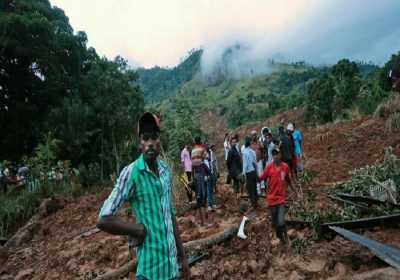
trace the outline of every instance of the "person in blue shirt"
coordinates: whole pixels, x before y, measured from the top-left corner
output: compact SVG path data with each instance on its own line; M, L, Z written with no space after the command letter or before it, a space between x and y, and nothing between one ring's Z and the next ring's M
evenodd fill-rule
M301 157L302 155L302 135L299 129L297 129L295 123L289 123L287 129L292 132L292 136L294 141L294 150L295 160L295 164L294 168L295 172L300 171L302 171Z

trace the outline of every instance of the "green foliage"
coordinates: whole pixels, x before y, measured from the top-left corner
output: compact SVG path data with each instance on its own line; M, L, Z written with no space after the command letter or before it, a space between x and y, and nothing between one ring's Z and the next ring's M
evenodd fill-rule
M294 254L297 255L301 255L309 248L311 244L311 240L309 238L305 238L303 239L296 239L291 242L291 246Z
M349 118L352 116L351 111L358 110L363 114L372 114L380 103L388 96L388 92L381 88L379 83L378 70L377 66L352 62L346 59L342 59L335 65L331 69L330 73L326 73L309 84L307 88L306 110L306 119L311 122L318 123L324 123L333 121L337 119Z
M390 70L394 71L398 73L397 75L399 75L400 71L400 52L396 53L398 54L393 54L390 59L384 66L381 70L380 73L379 81L381 86L384 90L388 91L392 89L392 83L388 77L389 73Z
M246 102L244 98L239 96L236 100L232 105L232 106L228 111L227 117L228 121L228 126L232 128L238 127L239 126L249 121L249 119L253 117L252 116L249 111L248 111L246 106Z
M334 85L334 81L330 76L326 74L320 78L310 83L308 87L307 104L307 109L306 116L307 120L315 122L321 122L321 123L333 121L334 116L333 115L334 111L333 104L335 94Z
M102 168L101 174L113 172L119 173L121 166L131 160L135 153L129 154L137 143L133 137L135 124L143 111L144 102L139 88L134 84L137 78L136 73L129 68L126 61L119 56L113 61L96 57L91 63L90 69L83 78L83 86L81 94L69 97L65 99L62 107L54 109L51 116L51 126L56 128L57 137L63 142L60 157L64 158L68 157L76 165L82 161L86 164L93 162L101 162Z
M173 111L169 111L167 115L162 114L163 120L163 126L162 139L164 148L165 148L167 157L176 164L180 163L180 152L184 145L190 145L193 143L196 136L202 136L205 134L201 131L199 122L195 119L193 110L190 104L186 99L175 98Z
M81 73L86 51L86 35L82 32L74 34L63 11L50 5L49 1L45 0L34 1L30 0L16 0L3 3L5 7L0 10L0 63L1 67L0 76L0 126L3 132L0 141L0 156L12 159L18 159L21 155L32 151L41 135L41 130L51 108L59 105L67 94L76 90Z
M0 236L6 236L15 229L18 224L28 219L33 216L38 206L40 205L41 197L39 193L31 193L25 190L19 192L15 191L7 196L0 196Z
M122 165L132 160L137 153L134 127L144 107L143 95L137 84L137 73L129 68L126 61L119 56L112 61L99 57L93 48L86 48L87 38L84 32L74 32L63 11L51 5L48 0L15 0L4 5L0 12L0 124L3 133L0 139L0 158L18 160L24 155L35 153L34 158L38 159L41 152L45 153L46 146L36 147L46 134L51 132L52 138L57 139L58 150L52 153L49 162L56 158L70 160L75 167L82 162L87 165L93 162L99 162L101 166L101 178L111 173L119 173Z
M332 76L334 81L334 85L335 93L333 101L333 112L335 116L340 118L344 117L345 109L349 109L356 100L360 89L361 83L360 75L358 67L355 62L351 62L347 59L341 59L337 64L333 66L332 71Z
M368 165L362 168L356 169L351 172L352 178L348 181L338 184L336 188L344 192L348 193L352 193L365 195L369 195L370 187L389 180L394 180L397 185L400 186L400 159L393 153L393 149L390 147L385 150L385 155L383 163L377 163L372 165ZM397 187L398 191L400 192L399 187Z
M35 149L33 156L29 160L30 166L35 169L31 171L38 176L41 172L45 172L51 169L49 168L54 165L57 158L57 154L58 148L60 141L52 137L51 133L49 133L43 138L43 143L39 143L39 144Z
M143 90L145 98L147 102L159 102L166 98L171 97L178 93L181 86L186 82L191 80L200 69L200 59L203 52L200 48L200 50L192 49L189 53L187 57L177 66L171 69L163 68L157 66L150 69L138 69L139 79L139 83Z

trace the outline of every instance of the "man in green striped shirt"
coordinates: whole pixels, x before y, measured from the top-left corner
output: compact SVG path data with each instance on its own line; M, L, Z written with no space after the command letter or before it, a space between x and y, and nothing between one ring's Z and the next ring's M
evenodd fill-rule
M160 151L160 131L158 118L150 113L145 113L139 121L139 128L140 146L142 153L140 157L122 170L113 190L103 205L99 214L98 227L102 230L112 234L130 236L137 240L139 244L137 251L137 264L136 279L157 280L164 280L176 279L179 273L178 268L178 257L180 258L182 269L182 275L183 279L189 279L190 273L181 240L172 202L172 182L171 173L165 162L158 158ZM129 202L136 218L136 224L131 224L114 215L124 202Z

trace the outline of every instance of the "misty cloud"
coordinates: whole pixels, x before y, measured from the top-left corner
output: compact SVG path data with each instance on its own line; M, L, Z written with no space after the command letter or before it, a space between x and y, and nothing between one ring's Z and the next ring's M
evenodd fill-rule
M204 0L198 1L176 0L51 0L52 4L56 5L64 9L75 30L84 30L88 35L90 45L96 48L97 52L111 59L120 54L134 65L141 65L145 67L160 66L175 66L191 49L201 47L205 49L202 66L205 73L212 71L226 53L226 48L240 46L232 51L226 70L233 76L269 71L268 59L273 58L289 61L303 60L316 64L327 64L334 63L339 59L345 57L357 60L372 61L378 64L384 63L391 54L400 50L400 0L226 0Z
M265 18L264 28L247 29L229 34L221 34L221 37L207 42L204 47L204 53L202 63L202 70L205 75L222 71L233 78L244 75L263 73L274 70L270 63L270 59L283 62L305 61L316 65L336 63L339 59L344 58L381 64L387 61L392 53L400 52L400 1L392 0L375 1L371 0L355 0L351 1L337 0L327 0L323 1L311 0L304 0L302 4L307 5L307 9L299 9L299 13L290 18L286 18L285 24L275 28L268 28L268 17ZM240 50L230 52L230 59L227 63L226 50L234 49L238 45L243 46ZM269 11L275 8L271 1L267 1L270 7ZM285 0L283 4L289 7L292 1Z

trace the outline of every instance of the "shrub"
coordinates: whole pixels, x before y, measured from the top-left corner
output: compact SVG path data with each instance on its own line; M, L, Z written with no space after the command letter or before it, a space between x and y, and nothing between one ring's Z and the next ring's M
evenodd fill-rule
M385 124L385 131L391 133L400 131L400 112L395 112L397 113L392 113L386 121Z
M400 113L400 94L392 94L390 98L386 101L380 104L377 108L374 113L374 117L377 118L387 119L392 115L395 113Z

